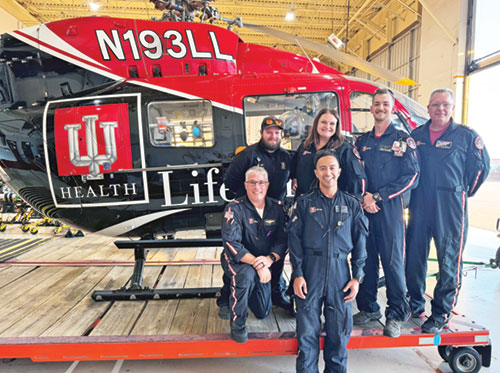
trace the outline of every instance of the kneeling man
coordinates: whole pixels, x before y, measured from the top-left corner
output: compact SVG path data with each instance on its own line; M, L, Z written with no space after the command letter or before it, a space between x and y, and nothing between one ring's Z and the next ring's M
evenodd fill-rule
M270 280L271 276L270 268L273 263L285 256L287 244L287 237L285 231L285 216L282 203L265 196L269 186L267 171L263 167L255 166L247 170L245 176L245 183L246 195L231 202L226 207L222 224L222 237L224 250L221 256L221 263L226 276L230 279L230 295L229 299L231 338L237 342L244 343L248 341L248 334L246 329L247 307L260 319L267 317L272 309Z
M355 298L364 274L363 269L366 258L365 242L368 231L368 222L358 201L353 197L339 190L336 184L341 171L336 154L329 151L319 151L314 158L315 172L320 187L298 198L288 226L288 240L293 271L294 291L297 297L297 334L299 349L296 364L296 371L309 373L318 372L319 343L321 326L321 312L325 318L324 329L326 333L324 347L325 372L347 372L347 345L352 329L352 316L351 301ZM347 258L351 253L352 278L350 273Z

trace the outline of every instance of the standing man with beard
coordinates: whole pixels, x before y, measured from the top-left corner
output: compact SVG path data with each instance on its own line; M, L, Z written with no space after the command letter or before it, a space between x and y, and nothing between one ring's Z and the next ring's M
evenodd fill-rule
M245 174L248 169L254 166L261 166L268 172L269 187L266 195L283 203L286 193L286 185L290 177L291 156L287 150L280 147L283 127L282 121L274 117L265 117L261 124L261 138L259 142L248 147L239 153L234 159L224 175L224 185L238 198L245 195ZM271 294L272 304L290 311L292 310L291 302L285 294L286 284L282 275L284 264L284 255L271 266ZM217 301L219 308L219 316L224 319L229 319L230 315L229 304L229 278L224 274L223 279L224 284L221 290L221 295Z
M448 324L452 310L456 303L461 285L462 271L462 255L467 236L468 221L467 210L467 199L475 194L488 175L490 165L488 153L481 138L474 130L454 122L452 115L455 106L453 91L446 89L437 89L432 93L427 107L430 119L426 124L415 129L412 134L415 140L422 169L421 183L412 193L408 231L408 252L406 270L406 278L412 311L415 317L424 317L425 303L424 295L430 240L434 238L439 267L439 276L431 303L433 313L421 327L425 333L439 333Z
M389 89L377 89L373 96L370 111L374 118L374 129L358 138L356 145L365 164L365 171L367 175L367 192L364 197L363 207L368 214L369 224L369 234L367 242L367 259L365 269L365 279L361 286L356 300L360 312L353 316L354 325L362 325L382 317L377 299L379 276L379 256L384 270L387 293L386 322L383 335L395 338L400 336L401 323L410 317L410 309L406 295L406 288L404 267L405 235L404 209L409 197L409 191L417 185L419 170L415 142L406 132L396 129L391 120L394 104L394 95Z

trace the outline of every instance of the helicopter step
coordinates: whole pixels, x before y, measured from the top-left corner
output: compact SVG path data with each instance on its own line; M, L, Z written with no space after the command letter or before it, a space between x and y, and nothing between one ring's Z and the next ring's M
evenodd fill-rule
M133 272L128 282L129 286L114 290L97 290L92 293L92 299L96 301L113 301L117 300L126 301L138 301L168 299L205 298L215 298L219 293L220 287L200 288L155 289L142 286L144 266L147 254L149 249L199 248L204 247L218 247L222 246L222 239L177 239L155 240L117 241L113 242L118 249L133 249L135 261Z

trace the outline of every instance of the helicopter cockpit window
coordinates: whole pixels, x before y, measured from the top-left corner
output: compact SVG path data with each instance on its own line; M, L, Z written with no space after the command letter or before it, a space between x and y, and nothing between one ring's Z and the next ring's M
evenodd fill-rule
M155 146L164 147L212 147L214 144L214 134L211 102L204 100L192 100L188 101L175 101L153 102L148 105L148 117L149 135L151 143Z
M365 92L352 92L350 96L352 127L353 134L360 134L368 132L372 130L374 123L372 114L370 112L370 107L372 103L372 99L373 95ZM408 125L403 117L396 112L391 115L391 120L397 128L408 133L410 132Z
M246 141L248 145L258 142L260 138L260 126L263 118L267 116L273 116L277 117L283 121L284 132L281 145L285 148L290 149L296 149L300 144L308 135L313 123L314 118L319 111L326 107L339 110L339 103L337 94L330 92L320 92L318 93L307 93L280 95L258 96L250 96L245 98L244 103L246 135Z

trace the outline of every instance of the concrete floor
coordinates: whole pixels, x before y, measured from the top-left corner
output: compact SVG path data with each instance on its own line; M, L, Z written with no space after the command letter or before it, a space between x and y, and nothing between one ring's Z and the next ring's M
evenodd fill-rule
M27 359L19 359L0 362L0 372L13 373L49 372L54 373L107 373L192 372L215 373L236 372L240 373L249 372L271 373L284 372L295 372L295 356L278 356L270 357L200 359L125 361L89 362L35 363ZM481 372L500 372L500 356L496 344L500 342L500 269L486 269L478 265L476 271L472 265L463 265L466 270L459 300L455 310L489 329L493 347L493 354L490 368L482 368ZM440 358L435 347L414 348L355 350L349 350L348 372L402 372L409 373L432 372L451 372L449 365ZM469 235L463 261L489 262L500 245L500 239L495 231L474 227L477 226L490 228L495 225L488 220L500 217L500 210L493 207L499 205L500 197L500 183L487 183L483 193L477 196L477 202L470 200L471 214ZM320 360L320 370L324 367Z

